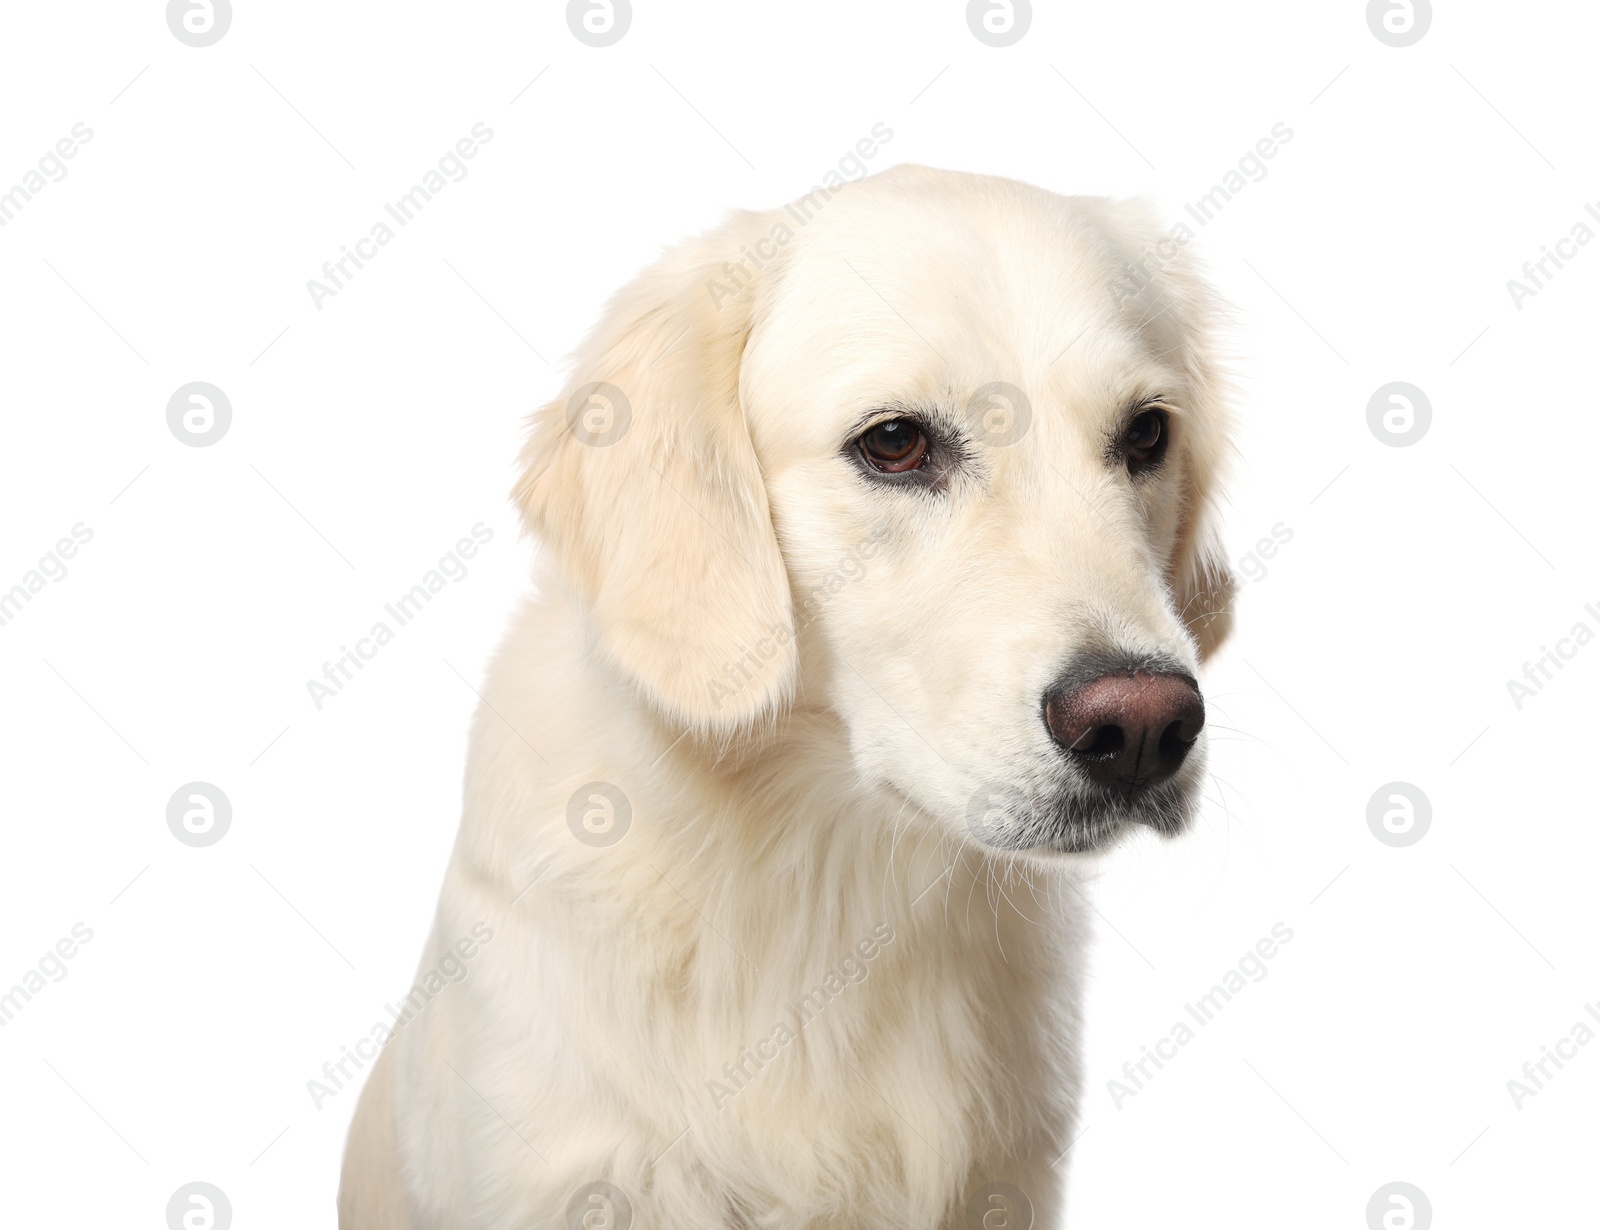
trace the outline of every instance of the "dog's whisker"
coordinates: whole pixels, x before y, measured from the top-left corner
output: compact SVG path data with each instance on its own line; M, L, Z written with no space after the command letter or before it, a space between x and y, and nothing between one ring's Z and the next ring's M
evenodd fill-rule
M902 819L910 802L910 795L902 795L901 805L891 823L891 838L885 878L886 885L891 882L898 890L898 876L896 866L896 853L900 834L902 830ZM887 901L887 887L885 887L882 894Z
M992 897L986 892L993 913L994 935L996 946L999 952L1002 963L1009 964L1000 928L999 900L1004 895L1004 889L994 873L994 863L991 859L989 866L989 877L996 894Z

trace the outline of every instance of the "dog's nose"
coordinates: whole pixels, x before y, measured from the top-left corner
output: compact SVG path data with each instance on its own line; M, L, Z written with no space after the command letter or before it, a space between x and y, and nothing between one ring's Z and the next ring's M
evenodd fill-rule
M1049 694L1044 713L1051 735L1098 784L1131 788L1152 785L1176 774L1204 725L1204 706L1196 681L1186 674L1137 670L1112 673Z

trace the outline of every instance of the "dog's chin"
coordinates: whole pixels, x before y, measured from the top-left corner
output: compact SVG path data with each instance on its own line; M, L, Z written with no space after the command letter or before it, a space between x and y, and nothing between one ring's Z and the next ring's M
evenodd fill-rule
M1122 792L1097 787L1091 790L1074 789L1047 803L1035 803L1005 825L973 830L973 836L985 847L1024 856L1042 857L1099 855L1109 851L1131 833L1143 828L1168 839L1178 836L1190 825L1196 803L1194 788L1176 783L1165 783L1130 797Z

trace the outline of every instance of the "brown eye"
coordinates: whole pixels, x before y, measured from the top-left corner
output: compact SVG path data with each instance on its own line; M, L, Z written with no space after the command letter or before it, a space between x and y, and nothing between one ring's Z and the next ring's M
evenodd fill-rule
M1128 425L1123 438L1122 450L1131 473L1136 473L1159 464L1166 447L1168 434L1166 412L1156 409L1147 409L1136 415Z
M876 469L885 473L900 473L917 469L925 461L928 450L928 440L920 426L911 420L895 419L880 423L869 429L858 440L863 457Z

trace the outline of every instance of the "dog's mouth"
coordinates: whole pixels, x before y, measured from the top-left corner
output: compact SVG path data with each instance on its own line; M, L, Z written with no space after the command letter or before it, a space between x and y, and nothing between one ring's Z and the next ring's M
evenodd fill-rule
M1055 830L1041 845L1050 850L1063 853L1092 853L1106 849L1131 829L1140 826L1151 829L1164 839L1175 838L1187 828L1192 817L1193 805L1186 791L1174 789L1170 791L1150 791L1144 796L1128 801L1120 797L1097 813L1063 817Z
M1069 787L1048 800L1035 800L1013 786L994 786L980 791L968 813L968 829L976 842L992 849L1021 853L1093 854L1107 850L1134 828L1147 827L1166 839L1178 836L1189 826L1195 806L1194 789L1171 780L1157 785L1133 788L1119 786Z

